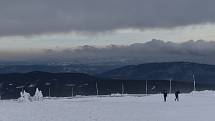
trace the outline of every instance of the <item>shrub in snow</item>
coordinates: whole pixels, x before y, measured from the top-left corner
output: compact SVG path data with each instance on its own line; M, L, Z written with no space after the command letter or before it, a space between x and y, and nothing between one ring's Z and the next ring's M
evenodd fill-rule
M42 91L41 91L37 88L36 87L35 95L33 97L34 102L35 101L39 101L43 100L43 96Z
M114 97L119 97L123 95L119 93L118 93L113 93L109 96Z
M31 98L29 93L25 92L25 90L22 92L20 92L20 98L18 100L21 102L27 102L31 101Z
M205 90L203 91L192 91L191 94L196 95L215 95L215 91L209 90Z

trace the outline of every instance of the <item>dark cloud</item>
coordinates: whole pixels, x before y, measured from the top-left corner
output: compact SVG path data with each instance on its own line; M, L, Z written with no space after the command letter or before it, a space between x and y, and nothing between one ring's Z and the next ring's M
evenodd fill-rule
M39 52L17 53L19 54L13 53L7 53L1 52L0 60L4 60L8 62L16 62L18 61L34 63L42 62L49 63L55 62L56 63L68 63L91 64L137 64L151 62L156 62L179 61L184 61L204 63L211 64L215 64L215 55L214 57L215 49L215 42L211 41L211 42L201 40L195 41L188 41L183 43L165 42L161 40L153 40L146 43L138 43L127 46L121 46L111 45L104 48L99 48L91 46L86 45L78 48L80 49L67 49L60 51L58 50L46 49Z
M26 35L46 33L61 32L75 31L86 32L97 32L110 31L116 29L131 28L144 29L157 27L162 28L168 28L202 23L213 22L215 21L215 13L214 15L215 7L215 0L16 0L18 1L10 0L0 0L0 36L19 35Z
M201 40L195 41L191 40L183 43L165 42L161 40L157 40L155 39L146 43L138 43L127 46L116 46L112 45L105 48L85 47L85 46L78 50L72 51L72 55L77 55L73 57L78 57L82 58L86 57L91 58L92 62L98 60L108 61L119 62L130 64L144 63L149 62L156 62L177 61L186 61L204 63L215 64L215 59L214 55L215 51L214 45L215 47L215 42L209 42Z

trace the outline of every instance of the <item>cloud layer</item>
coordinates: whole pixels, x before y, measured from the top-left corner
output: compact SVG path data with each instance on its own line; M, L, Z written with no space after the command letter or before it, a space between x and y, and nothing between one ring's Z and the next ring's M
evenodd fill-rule
M211 64L215 64L215 55L214 57L215 49L215 42L211 41L211 42L201 40L197 41L189 41L182 43L166 42L159 40L153 40L146 43L138 43L127 46L123 46L109 45L104 48L100 48L86 45L78 48L79 49L66 49L59 51L60 50L46 49L41 51L35 52L21 52L19 53L15 52L11 53L1 52L0 55L0 61L13 62L18 63L16 62L39 63L68 63L72 64L76 63L83 64L138 64L150 62L157 62L180 61L184 61L204 63Z
M215 7L215 0L21 0L17 1L11 0L0 0L0 36L22 35L43 34L47 33L64 32L74 31L77 32L99 32L110 31L118 29L131 28L139 29L158 28L167 28L190 25L197 24L202 24L210 22L215 22L215 13L214 15Z

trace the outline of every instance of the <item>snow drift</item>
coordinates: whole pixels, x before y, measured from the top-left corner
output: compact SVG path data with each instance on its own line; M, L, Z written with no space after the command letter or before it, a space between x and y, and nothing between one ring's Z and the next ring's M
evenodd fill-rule
M161 94L152 95L146 96L128 96L130 95L119 97L97 97L69 98L61 98L45 99L42 101L35 101L27 103L19 103L13 100L0 100L0 121L214 121L215 99L215 91L205 91L201 92L193 92L190 94L180 94L180 102L174 102L174 94L168 95L167 102L163 102Z

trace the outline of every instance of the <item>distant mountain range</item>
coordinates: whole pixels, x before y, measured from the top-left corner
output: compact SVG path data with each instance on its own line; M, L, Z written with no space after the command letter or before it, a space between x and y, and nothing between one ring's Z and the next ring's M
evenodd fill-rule
M109 64L105 65L93 65L75 64L67 64L65 65L0 65L0 73L26 73L36 71L40 71L54 73L84 73L94 75L100 73L117 68L123 65L113 65Z
M189 82L193 81L193 73L197 82L202 83L215 83L215 65L200 64L196 63L184 62L166 62L162 63L149 63L137 65L131 65L120 68L114 69L110 71L108 71L99 75L100 77L104 77L114 79L126 79L131 80L129 79L136 80L169 80L171 79L177 81L185 81Z
M146 79L147 81L148 93L159 93L164 90L169 90L169 80L172 79L172 92L179 90L182 92L189 92L193 90L193 73L196 81L196 86L197 90L211 89L215 90L215 66L211 65L201 64L185 62L166 62L164 63L151 63L136 65L125 66L125 67L115 69L99 74L95 75L91 75L77 72L73 73L69 71L67 72L55 70L57 68L51 68L52 72L33 71L33 72L25 72L27 70L17 73L7 73L5 72L0 74L0 93L1 97L5 99L18 98L21 91L25 90L32 95L35 91L36 87L43 91L44 96L60 96L60 97L76 95L97 95L96 86L97 84L100 95L106 95L116 93L141 94L146 93ZM97 72L103 72L98 69ZM29 71L32 69L27 67ZM5 70L2 67L1 71ZM38 70L34 68L31 70ZM47 71L49 68L47 65ZM18 70L22 68L20 66ZM124 90L123 92L122 87Z

